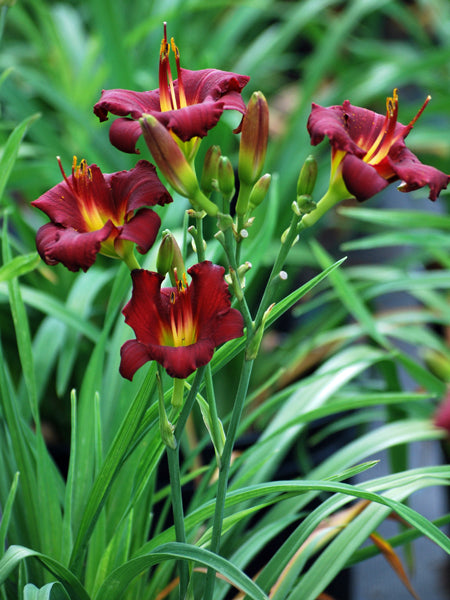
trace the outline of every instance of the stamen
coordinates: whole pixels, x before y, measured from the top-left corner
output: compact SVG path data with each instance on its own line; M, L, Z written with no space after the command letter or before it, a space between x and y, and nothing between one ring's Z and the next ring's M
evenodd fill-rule
M388 97L386 101L386 115L383 125L377 138L367 153L363 160L368 163L379 163L388 153L395 140L393 137L397 121L398 113L398 97L397 88L395 88L393 92L393 97Z
M415 117L411 120L407 127L412 128L413 126L422 114L427 105L431 99L431 95L428 95L425 101L422 106L419 110Z
M180 53L178 48L175 44L173 36L171 39L171 46L174 53L176 63L178 83L179 100L179 104L180 104L179 108L183 108L187 106L187 104L182 77L180 59Z

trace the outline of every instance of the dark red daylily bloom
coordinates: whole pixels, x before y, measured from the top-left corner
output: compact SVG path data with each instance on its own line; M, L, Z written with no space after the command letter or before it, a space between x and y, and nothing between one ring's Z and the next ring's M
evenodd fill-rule
M73 272L82 269L86 271L94 262L98 252L114 258L125 258L135 243L140 253L146 253L155 241L160 225L160 217L148 206L163 205L173 200L157 176L155 167L147 161L140 160L133 169L110 174L103 174L97 165L88 165L83 159L78 166L74 156L72 175L67 177L58 158L64 180L30 204L42 210L52 221L41 227L37 233L36 241L38 252L47 264L52 265L60 262Z
M156 360L166 369L169 375L175 378L184 379L198 368L205 365L211 360L215 348L225 342L243 335L243 319L241 313L230 306L230 294L224 278L224 268L205 260L187 270L192 279L191 283L187 285L186 276L177 281L177 287L160 288L164 277L158 273L144 270L136 270L132 272L133 288L131 299L123 310L126 323L132 327L138 339L128 341L121 347L121 358L120 371L123 377L131 380L138 369L147 361Z
M193 71L181 68L178 49L172 38L171 46L175 56L178 79L172 80L169 58L170 47L167 38L166 27L164 27L164 37L161 44L159 74L159 89L150 91L139 92L121 89L103 90L100 100L94 105L94 112L102 122L108 119L108 112L121 117L113 122L110 131L110 139L113 145L125 152L137 152L135 145L141 133L140 118L145 114L152 115L183 142L206 136L207 132L216 125L224 110L237 110L244 115L246 107L241 97L241 92L250 77L228 72L212 69Z
M419 160L406 146L404 140L430 100L429 96L414 118L406 127L398 122L398 90L394 90L393 97L387 98L387 111L385 116L366 109L354 106L347 100L342 105L325 107L313 103L307 126L313 146L319 144L327 136L332 147L332 176L342 176L348 191L360 201L368 199L383 189L393 181L401 180L400 191L408 192L428 185L430 189L429 199L435 200L442 189L446 188L450 180L449 176L430 166L422 164Z

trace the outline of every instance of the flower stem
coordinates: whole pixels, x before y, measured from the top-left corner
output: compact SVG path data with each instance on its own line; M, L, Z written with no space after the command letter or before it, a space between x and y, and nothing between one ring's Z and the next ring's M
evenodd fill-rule
M289 252L298 234L298 217L294 214L291 220L290 226L284 238L271 272L269 279L264 291L255 320L255 329L257 329L261 323L264 315L271 302L273 294L272 285L275 279L279 274L283 267Z
M131 272L132 271L136 269L141 269L141 267L137 260L135 255L134 252L129 252L124 255L122 259L125 263Z
M179 445L174 449L167 445L167 452L170 481L172 506L176 538L177 542L186 543L186 537L184 523L184 513L181 489L180 469L179 458ZM180 600L184 600L186 596L189 580L189 569L188 564L184 559L177 562L180 580L179 596Z
M331 182L327 191L317 204L315 209L308 214L304 215L299 225L299 229L304 229L313 225L330 209L339 202L345 199L352 198L352 196L346 188L342 178L337 177Z
M216 499L215 511L212 528L212 534L210 548L211 551L218 554L220 549L220 545L228 481L232 453L242 412L247 394L248 387L254 360L244 360L233 409L222 456L221 464L219 470L218 487ZM207 573L204 596L204 600L213 600L216 575L214 569L209 568Z
M213 383L210 362L206 366L205 373L206 395L209 407L211 428L211 437L216 453L219 469L221 465L221 457L223 450L223 444L221 431L218 414Z

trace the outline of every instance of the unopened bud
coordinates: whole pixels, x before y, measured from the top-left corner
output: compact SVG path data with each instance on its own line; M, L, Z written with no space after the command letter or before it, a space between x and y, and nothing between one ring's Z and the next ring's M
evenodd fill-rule
M202 173L200 183L200 187L205 195L209 196L217 183L218 177L218 167L221 151L219 146L214 145L209 148L205 155Z
M261 174L265 160L268 140L269 128L269 111L267 102L262 92L258 91L253 93L251 98L248 104L246 113L243 118L238 167L239 180L241 184L252 185L257 181Z
M163 233L163 238L159 248L156 263L156 268L158 273L163 276L169 274L172 285L176 285L177 279L181 279L186 270L185 267L181 251L175 238L169 230L165 230Z
M311 154L306 159L302 167L297 183L297 197L304 195L311 196L313 192L316 183L318 170L317 163L315 159Z
M200 208L206 211L210 216L215 216L218 211L218 207L206 198L206 197L201 191L195 174L183 153L170 133L153 115L145 114L139 119L144 139L149 149L156 164L163 174L166 179L176 192L189 199L196 209Z
M272 178L270 174L265 174L255 183L251 191L249 198L248 203L250 210L255 208L260 205L266 196L270 186Z
M220 156L218 163L218 186L220 191L225 198L231 199L234 194L235 190L235 179L234 170L230 160L229 161L228 157Z

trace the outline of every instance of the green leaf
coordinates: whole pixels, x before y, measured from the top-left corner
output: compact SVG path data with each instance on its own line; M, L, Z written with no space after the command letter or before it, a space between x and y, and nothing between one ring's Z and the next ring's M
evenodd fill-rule
M15 257L6 264L5 264L0 267L0 281L7 281L31 271L37 267L41 260L39 255L35 252L24 255Z
M339 212L347 217L390 228L397 227L403 230L430 228L450 230L450 215L439 214L428 211L396 210L384 210L359 207L355 208L339 208Z
M58 561L47 555L22 546L14 545L9 547L4 556L0 562L0 584L5 582L14 569L20 565L24 559L34 557L40 562L55 576L56 576L67 592L70 600L90 600L89 596L79 580L75 577L73 573L66 568Z
M236 588L244 592L253 600L268 600L268 598L256 584L238 568L226 559L205 549L187 544L172 542L158 547L152 552L129 561L117 569L107 578L94 597L94 600L102 600L106 598L110 600L120 600L128 586L134 578L145 572L152 566L168 560L184 560L196 562L211 568L225 576Z
M5 543L13 505L16 494L19 477L20 473L16 472L2 513L0 524L0 556L4 554Z
M3 197L4 191L11 172L14 166L21 142L30 124L38 118L40 114L36 114L27 118L23 121L13 130L8 139L3 150L0 160L0 202Z
M58 582L50 583L39 589L32 584L27 584L24 589L23 600L71 600L67 592L62 585Z

